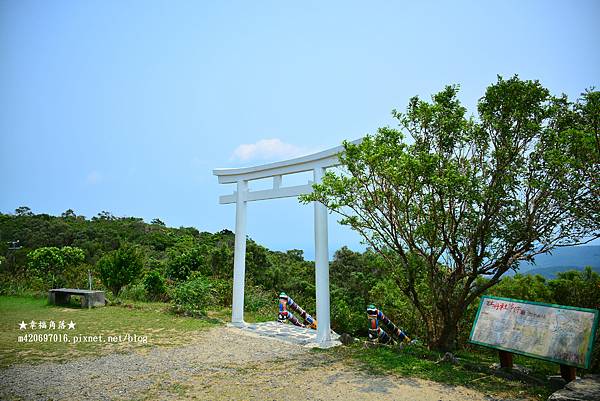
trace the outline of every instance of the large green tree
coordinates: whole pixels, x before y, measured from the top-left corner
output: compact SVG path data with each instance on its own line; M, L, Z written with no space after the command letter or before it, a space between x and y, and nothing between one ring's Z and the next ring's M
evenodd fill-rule
M143 268L143 259L142 255L137 247L129 244L123 244L116 250L105 255L98 261L97 266L102 283L117 297L123 287L129 284L140 275Z
M405 113L393 111L393 115L399 122L400 129L380 128L374 136L367 135L360 144L344 143L341 170L328 172L312 194L301 198L303 202L318 201L342 216L341 222L360 233L367 242L384 257L394 273L395 282L419 312L426 327L430 347L446 350L455 349L458 331L468 306L478 297L498 282L503 274L523 261L561 246L584 243L600 236L600 204L599 200L600 154L598 127L598 92L587 91L577 103L570 103L565 96L555 97L537 81L524 81L515 76L509 79L500 78L488 88L478 103L478 117L468 117L458 98L457 86L448 86L428 102L415 97L411 99Z
M85 258L84 252L80 248L74 247L66 246L61 248L53 247L44 247L38 248L27 254L29 270L35 275L44 279L46 284L54 288L65 285L66 281L66 275L69 269L76 268L84 262Z

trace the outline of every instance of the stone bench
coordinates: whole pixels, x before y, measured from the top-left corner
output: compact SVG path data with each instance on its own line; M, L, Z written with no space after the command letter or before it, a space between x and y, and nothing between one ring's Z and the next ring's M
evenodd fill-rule
M68 303L71 296L73 295L81 297L81 306L87 308L101 306L105 306L105 295L104 291L98 291L78 289L58 288L60 289L50 289L48 299L50 304L57 305L63 305Z

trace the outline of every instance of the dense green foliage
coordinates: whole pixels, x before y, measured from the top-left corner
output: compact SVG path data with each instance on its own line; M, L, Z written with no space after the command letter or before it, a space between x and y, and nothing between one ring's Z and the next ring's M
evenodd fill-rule
M451 350L457 347L463 318L475 300L500 280L502 275L522 262L560 246L582 244L600 236L600 180L600 153L598 92L586 92L577 103L569 102L565 96L555 97L537 81L524 81L515 76L506 80L502 78L488 88L478 103L478 118L468 117L458 98L458 86L448 86L428 102L416 97L410 100L405 113L392 112L401 129L383 127L374 135L368 135L359 143L345 143L339 171L328 171L322 183L314 185L314 193L300 197L303 202L319 201L341 216L341 223L351 227L385 259L396 285L418 312L426 330L428 343L439 350Z
M133 282L141 273L143 266L143 261L142 256L137 248L128 244L124 244L116 250L104 255L98 262L97 266L101 281L116 296L118 296L121 288Z
M175 287L172 298L173 298L174 307L177 312L192 316L206 315L206 310L210 305L213 298L214 289L211 284L209 279L201 274L196 273L191 275L188 280Z
M0 214L0 235L3 240L0 244L0 292L4 294L19 294L29 292L45 293L53 284L38 277L58 277L57 272L69 279L63 284L72 287L87 287L87 271L92 270L95 288L103 287L124 296L138 300L169 300L176 287L183 284L194 275L201 275L209 280L212 291L209 303L226 308L231 305L234 234L227 230L216 233L200 232L194 228L168 228L157 218L150 225L137 218L117 218L105 211L90 220L69 210L58 217L42 214L34 215L28 207L22 207L14 214ZM302 251L272 252L249 239L247 245L246 269L247 273L246 310L276 313L278 292L285 291L294 294L295 299L309 310L314 310L314 264L303 259ZM80 249L85 259L66 264L60 249ZM19 239L22 249L10 250L6 241ZM35 265L28 263L27 256L31 253L37 255ZM131 269L114 268L118 264L135 268ZM112 279L110 273L118 273Z
M165 278L159 270L151 270L145 275L143 280L144 288L146 292L149 299L154 301L165 300L167 291L166 282Z
M56 247L43 247L35 249L27 255L29 271L33 277L41 279L42 284L55 288L64 286L77 280L77 276L82 272L78 269L84 260L85 256L82 250L76 247L65 246L60 249Z

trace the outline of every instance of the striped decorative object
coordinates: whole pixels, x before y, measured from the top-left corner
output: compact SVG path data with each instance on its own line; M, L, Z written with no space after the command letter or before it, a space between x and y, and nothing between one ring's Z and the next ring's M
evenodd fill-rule
M288 320L297 326L304 327L308 327L312 329L317 329L317 321L309 314L296 303L293 300L293 299L283 292L279 295L279 309L278 322L284 322ZM304 320L304 324L301 324L294 316L291 312L286 309L288 308L298 313Z
M369 305L367 308L367 314L369 321L369 332L368 336L370 341L378 340L379 343L388 344L393 343L394 339L399 341L410 342L410 338L388 318L379 310L373 305ZM378 325L380 320L390 332L393 338Z

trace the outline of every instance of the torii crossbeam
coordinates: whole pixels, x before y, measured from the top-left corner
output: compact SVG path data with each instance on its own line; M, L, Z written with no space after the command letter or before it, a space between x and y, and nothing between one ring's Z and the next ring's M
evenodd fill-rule
M213 170L213 174L217 176L219 184L226 184L237 183L237 190L233 194L220 196L219 204L225 204L236 203L235 245L234 258L234 276L232 310L232 323L238 325L244 325L244 304L247 202L279 198L294 197L312 192L312 182L320 183L324 175L326 168L339 165L339 154L344 150L342 145L334 148L309 155L283 161L252 167L230 169L226 168ZM329 267L327 209L323 204L314 201L315 268L317 327L317 341L322 348L331 345L330 318ZM282 179L283 175L300 173L313 170L314 181L307 184L287 187L282 187ZM265 190L249 191L248 186L249 181L273 177L273 188Z

